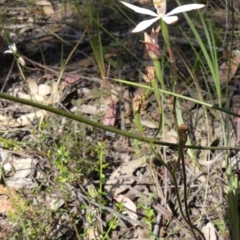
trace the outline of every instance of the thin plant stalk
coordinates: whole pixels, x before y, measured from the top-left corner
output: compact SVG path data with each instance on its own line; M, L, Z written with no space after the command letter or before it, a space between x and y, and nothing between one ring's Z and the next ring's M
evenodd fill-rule
M173 92L177 93L176 92L178 81L176 64L175 62L174 55L171 49L170 44L168 29L166 24L161 18L160 23L162 27L162 34L167 47L168 55L169 53L170 62L172 66L173 78ZM173 103L172 112L174 117L176 128L177 130L179 125L176 112L176 104L177 98L175 95L173 99Z
M163 76L161 70L161 68L159 60L154 60L153 63L155 68L156 74L156 76L158 80L161 85L161 86L160 88L164 90L166 90L166 88L165 84L163 80Z
M204 240L205 238L202 232L189 221L185 216L183 212L182 205L181 206L181 201L179 193L178 185L177 180L175 174L175 172L169 167L167 163L166 163L162 160L160 155L155 151L154 147L153 143L151 146L151 150L155 156L161 163L170 173L173 179L173 183L176 191L177 200L179 204L179 207L181 215L186 223L190 226L190 228L195 230L201 235ZM192 230L193 233L195 237L195 239L197 239L194 231Z
M177 99L174 95L173 102L172 112L174 117L176 127L178 130L178 137L179 141L178 150L178 161L175 167L171 172L175 177L175 173L178 167L179 162L181 159L182 163L183 176L184 188L184 201L186 214L186 218L181 208L181 202L179 198L177 198L178 200L179 205L181 214L184 219L189 226L194 237L197 240L197 237L194 231L195 230L204 238L204 237L200 230L194 226L191 222L191 220L188 209L186 187L186 180L187 182L186 176L185 163L184 159L183 146L183 140L179 130L179 120L177 116L176 109ZM172 67L173 77L173 92L175 92L176 94L178 82L176 63L175 62L174 55L171 49L170 44L169 38L168 29L165 22L161 19L162 33L165 43L166 43L169 56ZM178 188L176 188L176 193L178 190ZM176 184L175 187L177 187Z
M49 112L51 112L60 116L63 116L76 121L87 124L91 126L95 127L124 136L130 138L142 141L148 143L152 143L158 145L167 146L175 148L178 147L178 144L167 142L162 141L154 140L151 138L141 136L136 134L132 134L131 132L125 131L115 128L107 126L98 122L93 121L87 118L61 110L56 108L44 105L39 103L24 99L12 96L4 93L0 93L0 98L5 99L23 104L45 110ZM190 145L186 145L185 148L195 149L202 150L222 150L231 151L233 150L240 151L240 147L214 147L210 146L204 147L206 146ZM235 116L240 118L240 115L229 111L229 113L230 113ZM217 109L226 112L228 111L220 108L219 109Z
M159 89L160 92L165 93L170 95L175 96L179 98L184 99L189 101L194 102L203 106L205 106L209 108L210 109L218 110L218 111L226 113L233 116L240 117L240 114L238 114L227 109L222 107L216 106L213 104L212 104L199 100L188 97L172 92L163 90L164 89ZM153 89L149 86L143 85L144 84L135 83L128 81L120 79L113 79L117 82L125 83L132 86L136 86L141 87L147 89Z

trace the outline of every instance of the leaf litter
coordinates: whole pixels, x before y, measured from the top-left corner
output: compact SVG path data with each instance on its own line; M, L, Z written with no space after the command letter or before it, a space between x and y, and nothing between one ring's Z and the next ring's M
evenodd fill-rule
M189 229L185 227L178 210L171 207L177 202L171 181L167 180L167 172L156 162L147 145L143 144L139 146L132 141L125 141L113 134L109 135L101 132L95 133L95 128L87 127L84 131L89 146L103 139L107 142L108 166L106 173L107 178L103 188L106 193L105 205L106 209L102 213L101 206L94 205L97 185L96 170L89 167L94 165L96 160L94 152L86 146L81 145L81 154L77 157L85 160L85 156L92 161L88 166L86 162L80 164L82 168L86 163L86 171L90 169L87 175L79 173L79 179L72 181L72 185L69 190L64 183L63 178L61 188L66 188L65 192L60 191L54 179L65 168L59 169L51 161L55 160L48 156L51 145L61 142L64 134L74 128L79 133L83 130L76 124L64 121L44 111L31 108L23 105L2 100L2 107L0 115L2 136L1 155L2 159L1 163L2 173L5 177L10 193L6 189L5 185L0 185L2 214L8 216L10 211L17 211L8 194L10 194L24 204L26 200L21 196L25 195L31 203L30 211L34 209L31 217L41 209L54 211L56 215L56 225L48 225L50 229L47 233L50 238L77 239L77 234L73 226L77 226L80 233L87 229L86 239L101 239L100 233L106 226L107 220L112 218L117 212L116 208L111 204L114 199L124 204L125 213L118 215L117 223L118 231L112 230L112 239L149 239L150 229L141 221L146 215L146 208L154 209L154 216L162 215L161 222L156 234L161 238L171 234L176 239L191 238ZM75 7L71 4L64 7L60 4L59 8L55 1L37 1L33 9L37 19L46 21L44 28L39 24L34 25L29 8L16 8L6 5L5 9L9 17L16 18L17 22L14 26L10 23L6 25L6 29L12 33L12 40L22 47L24 54L40 56L39 45L45 52L49 69L32 64L35 68L25 73L30 76L25 82L15 68L10 74L10 78L4 90L12 95L49 105L54 105L77 114L84 114L91 119L97 119L106 125L117 127L121 119L121 128L125 128L135 130L131 120L132 111L129 102L135 97L139 96L139 89L135 89L126 97L120 98L121 88L116 88L115 83L110 83L110 88L116 90L117 98L112 103L108 95L115 95L103 91L100 79L91 58L80 55L75 55L75 60L69 64L60 84L57 83L60 69L57 65L60 58L58 43L62 42L53 35L57 34L61 37L66 33L72 37L65 41L69 44L75 44L84 30L83 23L89 20L86 16L81 22ZM193 218L205 213L212 222L199 221L207 239L216 239L221 233L214 219L220 219L223 211L220 200L225 194L217 190L222 188L222 182L227 180L224 176L225 160L222 152L200 151L198 161L202 166L201 170L194 168L191 162L187 158L187 174L189 190L192 194L189 200ZM207 146L213 144L222 145L222 129L217 116L209 115L207 120L204 114L199 114L201 108L195 104L187 107L183 110L187 120L191 116L189 123L194 129L194 137L196 145ZM238 51L234 51L230 63L224 62L219 69L220 83L224 84L238 81L239 61ZM142 111L142 123L147 130L148 135L152 136L157 127L158 116L154 103L149 101ZM158 136L165 141L173 142L177 141L176 133L173 129L173 119L169 116L166 128L167 136ZM158 149L159 153L164 154L167 161L176 161L176 152L170 148ZM41 134L36 131L46 122L53 124L45 132L46 138L41 143ZM133 73L133 67L128 61L124 67L127 78L133 74L134 78L140 77ZM232 128L231 135L231 146L239 146L239 136ZM129 111L122 118L117 115L122 100ZM80 51L84 50L89 54L88 38L84 36ZM234 93L233 104L234 109L239 112L238 93ZM34 150L28 145L19 149L20 143L25 141L37 144ZM235 167L239 163L239 158L237 153L229 159ZM47 16L52 21L64 21L60 24L47 24ZM75 170L77 165L74 161L68 164L69 169ZM75 190L88 198L78 198L73 194ZM2 76L6 76L10 65L6 63ZM186 88L185 94L193 98L193 92ZM31 190L40 189L37 195L32 195ZM128 226L130 219L135 220L132 228ZM108 53L112 59L116 58L116 53ZM182 189L182 180L179 173L179 185ZM48 219L43 216L41 220L48 224ZM73 143L65 141L65 145L69 147ZM20 29L19 34L15 34L14 28ZM145 51L136 47L133 51ZM78 221L79 225L72 224L74 220ZM82 70L76 73L76 66ZM206 101L211 101L206 94ZM20 141L15 147L15 140ZM60 210L64 210L66 214L62 214ZM55 120L58 124L54 129ZM234 124L238 124L237 117ZM138 157L139 153L145 156ZM68 50L68 45L63 46ZM84 205L86 209L80 209ZM39 227L36 222L35 228Z

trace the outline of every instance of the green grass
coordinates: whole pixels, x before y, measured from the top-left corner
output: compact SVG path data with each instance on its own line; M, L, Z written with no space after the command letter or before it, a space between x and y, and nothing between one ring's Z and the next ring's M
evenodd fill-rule
M114 25L127 28L135 25L136 16L117 2L112 0L106 0L94 5L92 1L82 2L70 1L76 8L80 18L88 19L83 31L89 39L90 53L97 70L97 76L102 81L91 89L92 97L88 99L72 100L69 105L77 107L87 104L99 105L101 100L111 96L111 90L120 84L123 88L143 88L144 95L140 95L139 106L131 117L127 130L119 130L117 125L113 129L99 124L105 115L102 113L94 116L84 115L80 111L73 115L45 106L48 111L52 112L51 116L30 130L37 142L24 142L5 139L4 133L1 137L2 147L12 150L31 151L45 161L42 168L45 175L38 183L39 187L32 189L22 189L18 194L23 198L27 198L29 207L8 217L17 226L7 234L10 239L38 239L40 235L45 239L52 239L56 234L56 225L62 223L69 227L74 239L90 239L93 233L102 239L110 239L121 227L119 215L124 213L124 206L120 203L114 204L105 191L104 185L111 174L121 163L116 163L115 154L112 148L112 139L103 133L107 131L127 137L131 143L131 148L135 150L134 157L147 159L145 171L148 171L153 197L146 206L138 195L134 198L142 212L138 220L152 240L161 238L154 230L154 223L158 214L151 205L154 201L161 202L165 209L171 210L173 215L177 217L188 234L198 236L202 233L198 223L204 218L211 217L217 211L221 213L215 221L215 226L224 237L231 235L234 240L239 239L238 182L228 162L226 175L221 176L225 204L208 206L208 196L219 190L210 183L217 172L221 172L217 166L208 169L198 163L203 160L210 162L215 151L222 151L229 159L230 121L234 113L229 107L229 103L222 104L223 93L219 74L221 53L216 50L222 44L221 37L215 34L216 30L221 35L221 29L205 17L208 9L202 10L192 18L184 13L184 27L179 27L178 37L186 40L191 58L187 60L180 44L176 47L169 39L168 28L171 36L174 27L163 25L159 38L159 44L165 55L159 60L155 60L151 63L155 68L157 76L148 83L138 82L135 74L131 82L129 76L134 72L144 72L142 55L136 52L142 50L143 33L118 38L102 24L101 13L103 7ZM81 39L74 44L69 52L66 47L66 41L59 36L60 46L59 73L56 80L60 87L67 69L78 50L85 47L81 43ZM196 139L189 139L187 144L191 145L185 153L185 144L179 128L182 123L189 123L197 108L203 110L204 126L196 124L194 131ZM153 121L159 123L156 129L150 130L141 124L146 114L151 121L152 115L143 109L145 99L158 115ZM204 179L209 186L200 190L197 196L200 212L194 214L188 210L188 200ZM219 122L222 133L221 146L211 150L211 145L215 138L211 125L211 121ZM152 162L154 156L159 160L157 164L167 169L172 178L172 193L167 192L166 173L157 173ZM175 144L169 143L171 155L164 146L164 139L170 131L175 132L180 140ZM171 221L164 226L168 228L165 237L176 236L184 230L178 226L177 231L172 232ZM192 88L197 93L196 97L185 95L177 90L181 83L191 92ZM201 180L197 179L191 184L196 187L187 186L187 181L200 171L205 171ZM30 69L18 65L18 69L27 86L26 76L31 73ZM130 68L131 72L121 73L131 57L135 63L136 68ZM0 93L0 97L42 108L42 106L26 101L17 100ZM106 60L105 55L114 48L119 48L117 57ZM193 144L201 142L201 138L207 138L205 150L201 149ZM195 104L193 109L184 110L183 102L191 102ZM57 204L57 200L62 200L62 206L56 209L51 208L51 204ZM166 199L161 199L156 189L161 187ZM228 39L231 50L234 36L231 32ZM135 46L127 45L129 38L136 39ZM42 63L46 64L45 52L41 49ZM1 16L2 25L8 24L5 16ZM8 29L3 36L10 42ZM112 208L111 214L107 213L106 208ZM201 27L195 27L197 18ZM209 151L209 154L204 155L202 151ZM190 39L197 41L197 47ZM210 84L209 75L214 80ZM29 9L33 9L29 0ZM179 69L180 62L184 68ZM55 108L60 105L54 102ZM14 60L19 59L17 53ZM45 67L42 72L48 72ZM217 98L217 104L212 103ZM203 132L197 136L197 131ZM169 58L172 52L174 56ZM122 92L118 92L120 98Z

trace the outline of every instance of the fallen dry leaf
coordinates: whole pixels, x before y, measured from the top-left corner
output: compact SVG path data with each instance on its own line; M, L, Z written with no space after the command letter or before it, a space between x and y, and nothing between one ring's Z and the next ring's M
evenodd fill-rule
M19 158L12 162L13 167L14 165L15 172L14 177L17 178L24 178L28 176L33 172L31 171L35 171L36 170L32 168L36 166L35 165L37 161L36 159L26 158Z
M114 199L118 202L122 202L124 206L124 208L127 213L131 219L136 220L138 219L138 216L136 212L137 210L137 208L135 204L132 200L127 197L123 196L125 195L120 194L120 195L114 197Z
M28 87L32 95L33 94L34 95L38 93L38 86L35 79L28 79L27 81Z
M11 211L12 213L16 212L16 206L19 207L24 206L24 203L25 201L19 197L15 189L14 189L10 187L6 187L2 185L0 185L0 207L1 205L0 212L2 214L8 216L8 215ZM13 202L14 200L15 202L15 203Z
M202 229L202 233L203 233L206 239L207 240L217 240L216 231L216 230L212 223L210 222L208 222Z
M141 124L145 127L152 129L154 129L158 128L158 124L156 122L149 120L145 120L141 119Z
M64 81L70 84L75 82L79 81L81 77L78 75L71 75L64 77Z
M106 111L107 106L102 105L98 107L85 104L82 104L77 110L81 112L82 113L93 115L95 115L102 112ZM70 109L73 111L76 109Z
M35 1L36 6L37 5L42 6L43 11L46 16L52 15L54 12L54 10L52 6L51 2L50 2L46 0L41 0L43 1Z
M240 62L240 51L236 50L237 51L233 51L233 57L231 59L230 65L230 69L228 72L228 66L229 64L224 62L220 67L219 71L219 75L220 81L221 84L229 82L235 75L239 66Z
M37 110L39 111L35 111L35 112L23 115L16 119L16 122L19 123L19 126L25 126L30 124L30 125L32 124L34 120L38 119L41 120L47 115L47 111L41 110Z
M52 93L52 87L46 84L40 84L38 87L38 94L42 96L46 96Z
M44 97L38 94L30 95L23 92L18 92L17 96L20 98L28 100L37 101L35 102L43 103L45 99Z
M112 103L108 108L106 112L103 120L102 123L103 124L107 126L112 126L112 128L115 124L116 118L116 111L117 113L116 109L117 107L116 103Z
M30 189L33 188L37 187L39 185L31 178L20 178L8 177L6 180L6 182L8 186L13 188L17 190L22 188L25 187Z
M43 9L42 7L44 14L45 12L46 17L47 16L54 14L54 11L52 5L51 4L49 5L43 6Z
M133 178L133 172L138 168L144 165L144 158L138 158L140 159L133 160L126 163L124 163L120 166L114 171L106 182L105 186L105 190L108 196L111 197L119 194L124 191L128 189L135 180Z
M76 65L79 67L88 67L95 64L93 59L91 57L87 57L87 58L82 59L78 61Z

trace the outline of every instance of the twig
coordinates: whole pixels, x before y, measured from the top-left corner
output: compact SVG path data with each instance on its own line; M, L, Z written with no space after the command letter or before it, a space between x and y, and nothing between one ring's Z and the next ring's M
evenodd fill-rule
M83 201L81 200L83 199L95 206L104 210L105 210L110 213L117 216L117 217L122 219L130 223L131 224L135 225L136 224L141 226L146 227L143 223L137 220L130 219L130 218L123 215L119 213L115 210L109 207L104 206L98 203L97 202L90 199L84 195L82 194L78 191L72 186L68 184L66 184L75 194L79 201ZM104 226L106 226L105 224Z
M159 212L158 213L156 220L154 224L154 228L153 231L154 236L158 236L159 228L162 214ZM155 238L156 237L152 238L155 239Z
M15 58L13 58L10 69L9 70L7 76L1 89L1 91L2 93L9 79L12 72L13 66L14 66Z

